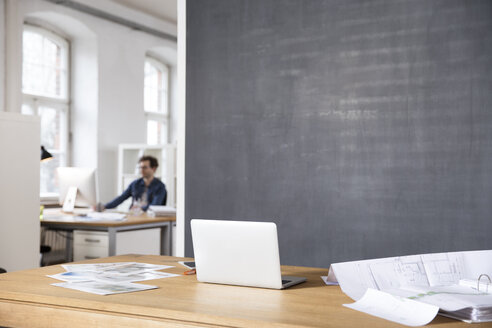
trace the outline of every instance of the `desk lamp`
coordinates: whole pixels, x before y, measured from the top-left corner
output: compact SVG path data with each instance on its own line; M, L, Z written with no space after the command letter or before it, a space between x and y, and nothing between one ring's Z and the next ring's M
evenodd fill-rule
M47 151L44 147L44 146L41 145L41 154L40 152L41 158L41 162L48 161L52 159L53 158L52 154Z

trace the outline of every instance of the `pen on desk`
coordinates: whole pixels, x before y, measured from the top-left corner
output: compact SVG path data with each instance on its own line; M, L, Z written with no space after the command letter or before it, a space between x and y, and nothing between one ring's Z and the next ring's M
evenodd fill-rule
M192 269L187 271L186 271L182 274L185 275L191 275L196 274L196 269Z

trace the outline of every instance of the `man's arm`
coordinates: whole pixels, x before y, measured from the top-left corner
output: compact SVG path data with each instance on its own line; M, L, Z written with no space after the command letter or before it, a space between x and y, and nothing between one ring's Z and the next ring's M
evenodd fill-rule
M103 206L107 209L115 208L131 196L131 193L132 187L135 182L134 180L122 194L114 199L108 203Z
M147 210L150 205L162 205L167 193L164 183L162 186L161 185L153 196L152 201L148 204L144 206L142 206L142 210L144 211L148 211Z

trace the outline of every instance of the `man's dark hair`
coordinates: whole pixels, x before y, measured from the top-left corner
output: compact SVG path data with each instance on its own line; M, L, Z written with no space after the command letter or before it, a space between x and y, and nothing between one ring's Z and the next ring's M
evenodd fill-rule
M155 157L147 155L145 155L141 157L138 162L149 161L151 169L152 168L157 168L158 166L158 161Z

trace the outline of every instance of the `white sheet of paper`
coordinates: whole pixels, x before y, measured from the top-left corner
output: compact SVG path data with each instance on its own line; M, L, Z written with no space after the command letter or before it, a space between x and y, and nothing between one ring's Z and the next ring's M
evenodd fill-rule
M151 205L150 207L149 205L149 209L157 214L161 213L162 214L170 214L175 215L176 213L176 208L169 206L155 205Z
M49 277L67 282L94 281L100 281L110 283L130 282L134 282L159 279L179 276L178 274L166 273L168 272L151 271L139 272L135 274L122 275L120 274L114 274L110 272L98 272L84 271L70 272L71 271L52 275L46 275Z
M455 253L447 253L427 254L421 255L422 261L424 265L426 274L429 281L429 286L443 286L457 284L460 278L464 277L465 273L464 263L464 259L466 255L465 252L459 252Z
M429 283L422 260L421 256L417 255L415 256L406 256L388 259L369 264L370 270L379 290L393 288L397 288L401 286L428 286Z
M421 326L426 324L433 320L439 311L439 307L396 296L373 289L369 288L361 299L354 303L350 304L344 304L346 307L372 315L384 319L408 326Z
M59 280L67 282L87 281L91 281L95 279L94 278L95 273L93 272L85 271L75 272L67 271L69 272L64 272L52 275L46 275L49 277Z
M123 293L140 291L158 288L157 286L129 283L121 283L115 284L96 281L92 281L88 282L84 281L85 282L72 282L56 283L52 285L81 291L101 295L106 295Z
M174 274L170 273L154 271L149 271L145 272L142 272L134 274L124 275L116 275L109 273L100 273L94 276L95 280L115 283L126 282L134 282L159 279L179 276L178 274Z
M369 259L364 261L357 261L340 263L336 263L331 265L332 270L343 292L348 296L354 300L360 299L368 288L379 289L371 273L369 265Z
M330 265L327 278L326 280L330 283L333 284L339 284L334 273L332 266Z
M162 270L172 268L173 266L134 262L118 262L114 263L105 263L83 264L73 264L61 265L66 271L75 272L82 272L86 271L97 272L101 273L102 272L117 274L133 274L146 271L153 270Z
M103 270L105 273L112 274L120 275L135 274L151 270L161 270L165 269L172 268L172 266L164 265L158 265L145 263L141 263L133 262L135 263L130 263L119 266L110 267Z
M466 254L463 261L464 271L464 277L462 278L477 279L482 274L486 274L492 278L492 251L476 251L472 252L465 252Z
M73 272L92 271L98 272L103 271L107 269L116 267L128 264L135 263L133 262L116 262L114 263L105 263L83 264L62 264L62 267L67 271Z
M480 281L480 285L478 287L478 283L477 279L460 279L458 285L471 288L475 290L478 290L485 293L492 294L492 283L488 283L490 282L485 278Z
M330 281L329 276L321 276L321 278L327 286L328 285L338 285L338 282L336 282Z

